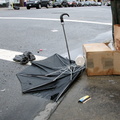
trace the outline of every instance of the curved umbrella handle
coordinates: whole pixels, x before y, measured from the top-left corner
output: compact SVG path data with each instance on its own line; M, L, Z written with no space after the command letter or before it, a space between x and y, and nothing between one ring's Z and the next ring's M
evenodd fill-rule
M60 17L61 23L63 23L64 22L63 17L65 15L67 15L69 18L69 14L65 13L63 13Z

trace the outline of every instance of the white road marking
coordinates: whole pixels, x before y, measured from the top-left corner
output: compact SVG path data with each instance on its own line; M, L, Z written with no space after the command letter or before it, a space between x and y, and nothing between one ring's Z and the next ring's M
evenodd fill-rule
M50 30L53 32L58 32L58 30L52 29L54 30Z
M14 55L19 55L24 54L19 52L9 50L1 49L0 50L0 59L9 61L13 61L13 58L16 56ZM4 19L9 20L14 20L12 19L17 20L43 20L46 21L44 20L49 21L61 21L59 19L47 18L36 18L22 17L0 17L0 20L6 20ZM73 20L65 19L65 21L70 22L72 22L85 23L92 24L107 25L112 25L112 23L104 23L100 22L88 21L77 20ZM44 57L35 55L36 59L37 60L41 60L46 58ZM57 30L52 30L52 32L57 32Z
M13 57L14 59L15 55L22 55L23 53L15 51L8 50L2 49L0 49L0 59L8 61L12 61L13 63ZM35 55L37 61L38 60L42 60L46 58L47 57L39 56Z
M12 19L17 20L43 20L46 21L44 20L49 21L60 21L60 19L48 18L36 18L22 17L0 17L1 21L3 19L10 20L14 20ZM83 23L94 24L107 25L112 25L112 23L107 23L99 22L89 21L77 20L73 20L65 19L65 21L70 22L74 22Z

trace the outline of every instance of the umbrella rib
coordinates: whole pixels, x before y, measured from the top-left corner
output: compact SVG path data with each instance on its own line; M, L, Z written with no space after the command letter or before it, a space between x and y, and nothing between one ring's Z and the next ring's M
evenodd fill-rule
M63 68L63 69L58 70L49 74L44 75L34 74L26 74L20 73L20 75L28 77L48 77L48 76L61 71L61 70L65 70L67 68Z
M56 100L56 102L57 102L66 90L69 86L71 83L71 81L63 90L59 95Z
M71 69L71 81L72 79L73 73Z
M74 73L84 69L86 67L84 66L80 67L79 67L75 70L73 70Z
M46 90L55 89L57 87L51 87L44 89L38 90L36 89L40 87L35 87L37 88L33 88L26 91L28 93L29 92L42 91ZM24 92L25 92L25 91L24 90Z
M44 75L32 74L22 74L20 73L19 75L27 77L48 77Z
M52 72L49 74L46 75L48 76L61 71L66 69L66 66L65 68L61 68L61 69L54 72Z
M76 72L80 70L84 70L85 68L85 66L83 66L79 68L76 70Z
M55 81L63 74L67 71L67 69L64 71L58 76L54 79L52 80Z
M30 90L40 87L47 85L56 81L61 75L67 71L67 69L64 71L57 77L51 81L47 83L45 83L39 86L31 88L32 89L28 89ZM27 89L26 93L28 91Z
M57 102L67 89L72 83L73 83L74 79L69 82L69 83L63 90L59 95L56 100L56 102ZM85 68L83 67L80 69L83 70ZM76 70L76 72L77 72L77 71ZM74 78L75 78L75 77L74 76Z

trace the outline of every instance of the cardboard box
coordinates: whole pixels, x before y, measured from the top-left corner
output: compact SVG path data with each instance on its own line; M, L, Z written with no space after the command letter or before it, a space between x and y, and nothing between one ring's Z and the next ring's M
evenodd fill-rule
M113 73L114 66L114 62L115 62L117 61L113 61L114 55L114 51L111 50L106 44L102 43L94 43L92 44L84 44L83 46L83 50L86 60L86 66L87 74L88 76L99 75L112 75ZM117 57L117 53L116 52L115 57ZM116 66L118 65L116 64L115 64ZM117 69L116 72L117 74ZM120 73L120 70L119 71Z
M114 27L114 35L115 47L117 51L120 51L120 24L115 24Z
M113 73L115 75L120 75L120 51L114 51L114 58L113 59L114 63L113 61L114 66Z

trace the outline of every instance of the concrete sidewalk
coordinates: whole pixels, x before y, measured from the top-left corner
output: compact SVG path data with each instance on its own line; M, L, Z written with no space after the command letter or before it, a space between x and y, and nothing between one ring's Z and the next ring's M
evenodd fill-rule
M5 10L15 10L13 8L5 7L0 7L0 11ZM25 10L27 8L25 7L20 7L20 10Z
M58 106L55 111L51 114L51 117L49 117L49 120L119 120L120 118L120 114L119 110L120 106L120 76L113 76L115 75L107 76L95 76L89 77L86 75L86 71L84 71L84 72L78 79L71 87L60 104ZM97 37L93 40L90 42L100 42L102 40L110 40L111 32L107 32L107 34L104 34ZM78 100L85 95L89 95L91 98L90 100L83 104L84 103L78 103ZM109 39L108 37L109 35Z
M120 106L120 83L120 76L97 76L89 77L85 74L87 73L85 71L83 74L75 83L69 90L64 98L64 99L49 119L50 120L119 120L120 118L120 114L119 110ZM86 95L88 95L92 98L90 100L83 104L82 103L78 103L79 98L80 98Z

